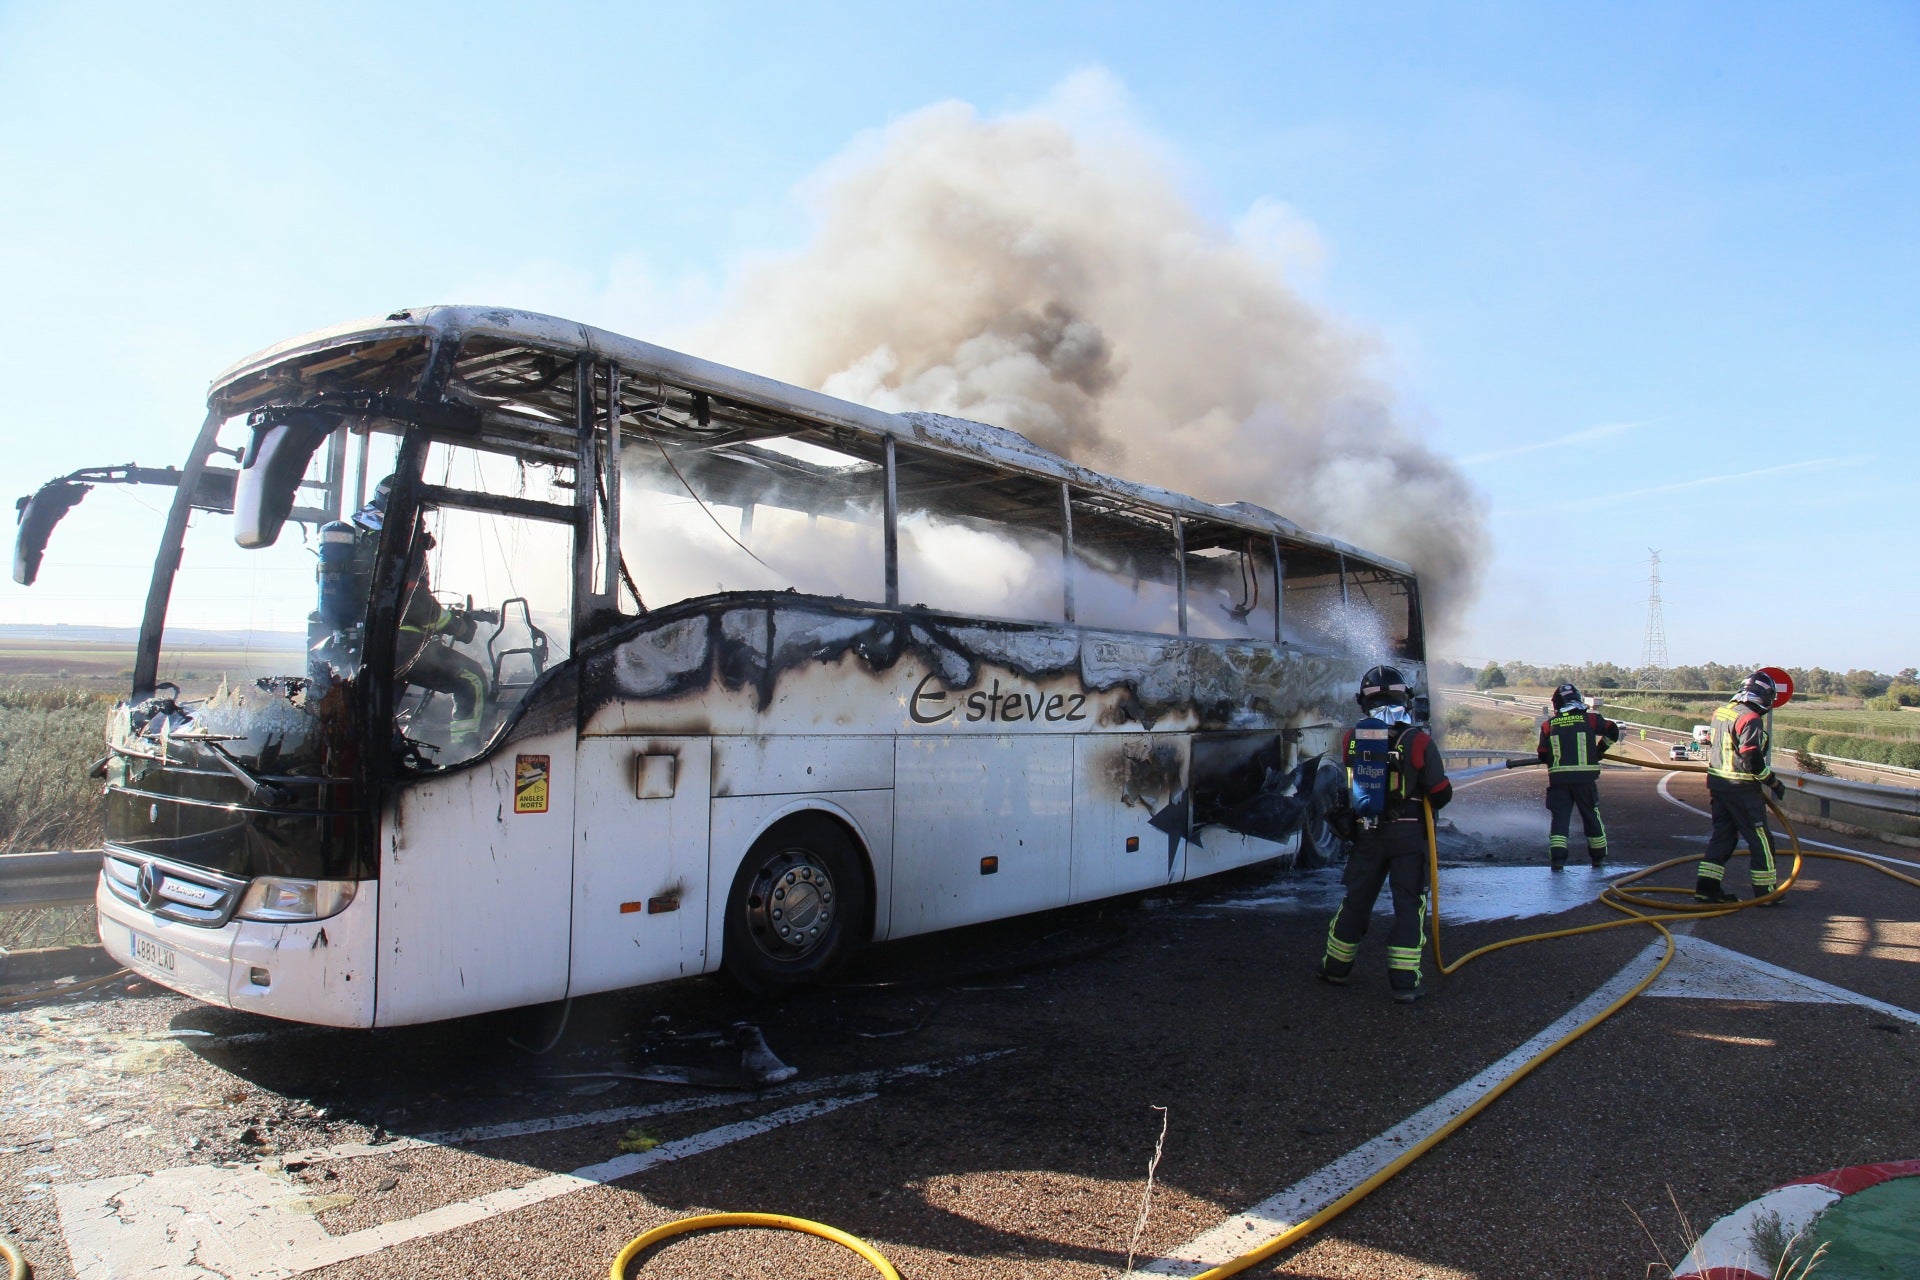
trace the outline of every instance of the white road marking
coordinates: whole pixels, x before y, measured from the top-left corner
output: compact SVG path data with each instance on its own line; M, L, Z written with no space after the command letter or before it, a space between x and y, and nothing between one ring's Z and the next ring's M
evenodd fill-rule
M1842 1199L1839 1193L1823 1185L1803 1184L1776 1188L1714 1223L1691 1247L1679 1268L1672 1273L1676 1280L1702 1280L1709 1273L1717 1275L1771 1275L1776 1271L1773 1259L1761 1256L1755 1241L1768 1237L1791 1240L1801 1235L1823 1211Z
M133 1280L140 1277L182 1277L197 1280L286 1280L303 1272L474 1223L825 1114L879 1096L866 1093L809 1102L631 1154L437 1208L415 1216L339 1236L331 1235L302 1201L295 1186L260 1167L193 1166L147 1174L103 1178L55 1188L62 1228L79 1280Z
M630 1105L587 1112L447 1130L399 1138L380 1144L352 1143L288 1152L278 1157L279 1164L330 1162L433 1146L458 1146L701 1110L847 1090L869 1090L884 1082L942 1075L1015 1052L1008 1049L963 1056L955 1059L799 1081L753 1093L733 1091L698 1094L665 1102Z
M1616 1000L1646 976L1666 950L1664 941L1651 943L1600 988L1551 1025L1450 1093L1287 1189L1212 1228L1139 1270L1147 1274L1192 1276L1233 1259L1324 1209L1485 1096L1527 1061Z
M1727 999L1847 1004L1856 1005L1920 1026L1920 1014L1802 974L1696 937L1679 938L1680 953L1644 995L1672 998Z
M203 1165L88 1180L54 1187L63 1232L79 1280L133 1280L181 1277L187 1280L280 1280L613 1181L876 1098L869 1086L853 1093L813 1100L629 1154L443 1206L408 1218L338 1236L328 1233L304 1187L279 1172L287 1161L342 1159L436 1145L520 1136L709 1106L746 1104L782 1093L712 1095L659 1104L460 1130L379 1145L351 1144L286 1155L277 1160L242 1166ZM811 1084L810 1089L936 1076L1013 1052L1004 1050L947 1061L852 1075Z
M1800 836L1800 843L1804 846L1825 849L1892 865L1920 869L1920 863L1807 838ZM1678 774L1668 773L1661 779L1657 789L1664 799L1677 806L1702 817L1711 818L1710 811L1698 808L1674 796L1668 787Z

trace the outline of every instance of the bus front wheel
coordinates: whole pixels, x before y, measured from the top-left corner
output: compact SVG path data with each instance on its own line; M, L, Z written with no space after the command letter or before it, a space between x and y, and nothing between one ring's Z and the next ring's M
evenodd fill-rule
M866 909L867 888L856 850L841 826L826 817L807 813L777 824L753 845L735 877L726 908L723 943L723 971L750 994L772 995L828 977L851 956Z

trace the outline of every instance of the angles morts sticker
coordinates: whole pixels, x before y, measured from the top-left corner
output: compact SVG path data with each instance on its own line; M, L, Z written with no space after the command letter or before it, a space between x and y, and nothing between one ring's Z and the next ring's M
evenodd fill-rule
M549 806L550 757L546 755L517 755L515 761L514 796L514 810L515 814L546 813Z

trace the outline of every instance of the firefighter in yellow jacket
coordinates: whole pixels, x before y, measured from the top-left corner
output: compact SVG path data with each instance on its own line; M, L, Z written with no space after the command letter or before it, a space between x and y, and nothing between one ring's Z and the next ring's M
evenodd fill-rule
M1773 678L1762 671L1752 673L1731 700L1717 709L1711 727L1708 780L1712 827L1706 854L1698 866L1694 899L1705 903L1737 902L1737 896L1724 890L1725 870L1740 838L1747 843L1753 898L1760 898L1774 891L1779 881L1761 787L1767 787L1777 801L1785 794L1785 786L1773 773L1768 762L1769 740L1764 713L1772 707L1779 690ZM1784 899L1777 897L1769 906L1783 905Z
M1551 870L1563 871L1568 853L1572 811L1579 808L1591 866L1599 869L1607 858L1607 836L1598 805L1598 774L1606 746L1619 740L1620 726L1590 710L1577 687L1569 682L1558 687L1552 697L1553 715L1541 725L1536 756L1550 771L1545 803L1551 815L1549 850Z

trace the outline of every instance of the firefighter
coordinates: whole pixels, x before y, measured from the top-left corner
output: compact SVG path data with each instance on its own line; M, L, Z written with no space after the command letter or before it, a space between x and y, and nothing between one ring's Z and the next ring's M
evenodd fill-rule
M1580 691L1570 682L1557 687L1552 697L1552 715L1541 724L1536 757L1549 768L1549 782L1544 802L1551 815L1549 850L1551 870L1563 871L1567 860L1572 811L1579 808L1591 866L1599 869L1607 858L1607 837L1598 806L1598 778L1601 760L1607 746L1620 740L1620 726L1589 709Z
M1325 953L1316 972L1322 980L1339 986L1349 982L1360 940L1366 934L1374 905L1383 886L1390 884L1395 918L1388 942L1389 985L1395 1001L1411 1004L1426 994L1421 975L1427 884L1426 830L1419 803L1423 796L1436 811L1452 798L1440 752L1427 729L1410 722L1411 689L1398 669L1378 665L1363 675L1357 699L1364 718L1344 736L1339 752L1348 770L1349 809L1343 818L1352 832L1353 845L1345 870L1346 897L1329 925Z
M466 611L444 605L433 595L425 554L432 544L431 535L422 534L409 562L403 594L395 656L395 673L403 684L449 695L453 703L448 746L461 757L471 753L479 744L490 685L486 670L475 659L453 646L471 641L477 632L477 620ZM391 475L377 484L372 500L355 515L353 523L363 530L365 543L371 550L383 525L392 483Z
M1768 759L1770 743L1764 713L1772 707L1778 691L1775 681L1763 671L1751 674L1731 700L1716 710L1711 726L1708 779L1712 826L1706 854L1698 866L1694 899L1706 903L1728 903L1739 899L1724 889L1724 872L1740 838L1746 841L1753 898L1760 898L1777 888L1778 877L1761 788L1768 788L1776 801L1785 795L1785 786L1772 772ZM1777 897L1769 906L1783 905L1784 899Z

